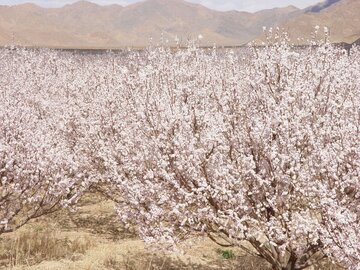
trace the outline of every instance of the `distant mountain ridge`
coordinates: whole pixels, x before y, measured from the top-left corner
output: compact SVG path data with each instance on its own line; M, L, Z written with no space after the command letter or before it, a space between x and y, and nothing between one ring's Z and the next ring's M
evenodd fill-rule
M302 21L294 26L294 22L303 16L307 15L307 9L301 10L293 6L264 10L253 13L237 11L222 12L209 9L201 5L187 2L183 0L148 0L123 7L119 5L101 6L90 2L82 1L59 8L44 8L31 4L25 4L13 6L0 6L0 45L14 45L65 48L116 48L129 46L138 47L146 46L151 42L156 44L160 42L170 45L175 45L177 39L183 46L189 40L201 35L200 45L211 46L215 43L220 46L234 46L244 44L261 36L263 26L269 27L282 26L289 29L289 22L294 31L301 31ZM322 10L316 13L310 13L315 18L321 15L329 9L341 6L341 2L352 1L360 3L360 0L329 0L340 2L329 6L322 6ZM352 26L358 30L359 35L350 31L354 40L360 37L360 27ZM344 41L349 41L349 36L344 36ZM347 9L340 11L348 14ZM311 23L317 23L314 18Z
M340 1L341 0L326 0L326 1L318 3L318 4L311 6L305 9L306 12L320 12L322 10L327 8L336 3Z
M306 8L304 13L292 18L281 24L281 27L290 33L290 37L297 43L305 43L312 38L312 34L316 25L322 29L325 27L329 29L331 42L338 43L344 42L350 44L360 37L360 0L333 0L331 1L326 1L323 5L321 9L315 12L306 12ZM320 30L319 33L318 38L324 37L323 36ZM319 8L322 5L318 5ZM298 41L297 38L301 38Z

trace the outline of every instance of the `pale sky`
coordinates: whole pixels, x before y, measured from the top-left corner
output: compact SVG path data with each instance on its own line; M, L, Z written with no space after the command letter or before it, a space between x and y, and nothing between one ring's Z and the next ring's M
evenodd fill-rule
M300 8L304 8L322 1L324 0L186 0L189 2L198 3L213 9L220 10L241 10L253 12L258 10L284 6L293 5ZM75 0L0 0L0 5L13 5L28 2L34 3L41 6L46 7L59 7L69 3L78 2ZM88 0L101 5L116 4L123 5L123 6L137 2L140 2L140 0Z

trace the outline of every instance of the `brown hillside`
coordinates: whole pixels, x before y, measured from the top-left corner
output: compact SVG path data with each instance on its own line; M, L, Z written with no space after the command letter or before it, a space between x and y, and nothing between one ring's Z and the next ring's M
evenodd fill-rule
M221 12L212 10L200 5L194 4L181 0L149 0L124 7L118 5L102 6L84 1L58 8L47 9L30 4L11 6L0 6L0 45L17 45L34 46L84 48L113 48L127 46L147 46L151 37L154 43L162 41L174 46L176 37L184 44L190 39L196 38L200 34L205 38L201 41L201 45L242 45L260 34L263 26L277 25L292 17L297 15L299 11L295 7L280 8L253 13L233 11L229 12Z
M59 8L42 8L32 4L27 4L11 6L0 6L0 45L14 45L71 48L117 48L127 46L143 47L149 44L151 39L154 44L162 42L173 46L177 38L183 46L189 39L193 39L200 35L204 37L199 43L209 47L215 43L220 46L225 45L242 45L261 36L263 26L269 27L280 26L290 33L293 40L297 43L307 43L316 25L329 27L332 41L350 43L360 37L360 0L342 0L317 12L309 12L308 9L300 10L295 7L276 8L252 13L235 11L223 12L212 10L200 5L190 3L183 0L149 0L123 7L118 5L100 6L86 1L82 1Z
M330 40L333 42L344 42L351 43L360 37L360 0L342 0L324 9L317 13L311 12L307 12L297 17L291 19L282 25L290 34L295 42L297 37L303 37L303 39L300 43L306 42L307 39L310 39L311 33L316 25L321 27L319 31L320 33L325 25L330 31Z

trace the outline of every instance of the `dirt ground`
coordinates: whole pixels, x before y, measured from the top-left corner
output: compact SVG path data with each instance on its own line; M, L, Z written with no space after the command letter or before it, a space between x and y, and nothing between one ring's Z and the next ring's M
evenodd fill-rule
M222 269L263 270L271 269L267 263L257 258L246 255L239 249L227 249L221 248L209 239L204 237L195 236L175 252L167 252L154 245L150 246L146 245L131 231L126 230L120 226L117 220L112 202L104 199L97 195L91 195L82 200L79 207L76 211L64 210L45 217L40 218L31 222L14 233L0 235L0 269L29 270L101 270L105 269L122 270L188 270L192 269L207 270L218 270Z
M93 194L81 200L80 207L75 211L65 210L34 220L14 233L0 235L0 269L29 270L96 270L100 269L129 270L150 270L161 269L165 270L190 269L238 269L241 262L241 269L270 269L266 263L244 255L241 250L233 249L222 249L210 240L199 236L194 236L191 241L187 242L175 252L167 252L154 245L148 246L136 236L134 232L122 228L118 223L112 202Z

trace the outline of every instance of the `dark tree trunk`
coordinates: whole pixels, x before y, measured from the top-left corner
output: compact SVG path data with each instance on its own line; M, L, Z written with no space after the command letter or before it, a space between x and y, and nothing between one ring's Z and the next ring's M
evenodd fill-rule
M295 254L295 253L292 252L290 255L288 262L286 266L287 267L283 267L282 270L294 270L297 268L295 268L296 266L297 258Z
M294 270L298 269L296 267L296 263L298 259L294 253L291 253L286 266L279 267L277 264L277 266L273 266L273 270Z

